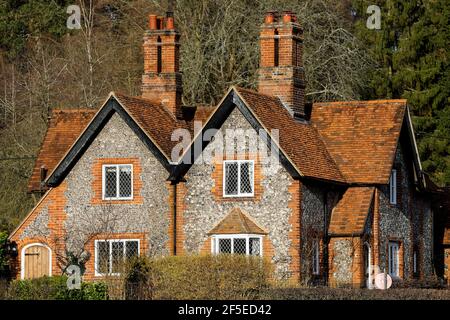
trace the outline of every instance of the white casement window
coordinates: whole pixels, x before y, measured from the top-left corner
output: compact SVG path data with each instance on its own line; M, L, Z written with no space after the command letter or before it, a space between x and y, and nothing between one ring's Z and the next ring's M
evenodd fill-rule
M320 248L319 241L318 239L314 239L312 243L312 271L313 275L318 275L320 272Z
M393 204L397 204L397 170L393 169L391 173L389 184L390 194L390 203Z
M118 240L114 239L115 240L95 240L95 276L112 275L119 275L123 269L125 262L131 258L139 256L140 252L140 241L135 239Z
M223 197L250 197L254 195L254 161L250 160L224 160L223 179Z
M102 176L102 187L103 189L102 194L103 200L129 200L133 199L133 166L130 164L121 164L119 165L103 165L102 168L103 173Z
M243 234L231 235L216 235L212 236L212 254L238 254L258 256L262 256L262 236L258 235Z
M395 277L399 277L399 243L397 242L389 242L388 247L388 269L389 275Z

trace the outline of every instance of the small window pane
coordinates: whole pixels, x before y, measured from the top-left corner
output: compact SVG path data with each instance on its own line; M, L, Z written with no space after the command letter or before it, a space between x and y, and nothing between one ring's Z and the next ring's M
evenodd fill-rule
M249 241L250 248L249 249L251 255L254 255L259 256L260 254L260 239L258 238L250 238Z
M228 195L237 195L238 193L238 163L225 163L225 194Z
M112 261L111 272L114 273L119 273L121 268L123 264L124 258L123 254L124 252L124 243L115 241L116 242L112 242Z
M397 204L397 172L396 170L392 170L390 180L389 186L390 188L390 203L393 204Z
M112 198L117 196L117 189L116 182L117 184L116 177L116 167L105 167L105 197L108 198Z
M109 243L106 241L100 241L98 242L97 243L97 260L98 258L97 264L97 268L98 268L97 272L103 274L107 274L109 271Z
M221 253L231 253L231 239L218 239L219 245L218 252Z
M388 254L389 262L388 260L389 274L392 276L398 276L398 261L398 253L399 247L397 243L391 243L393 242L389 243L389 250Z
M119 169L119 196L124 198L128 198L131 197L132 193L132 183L131 170L131 166L120 166Z
M246 239L244 238L235 238L233 244L234 254L246 254Z
M126 244L126 257L127 259L131 259L133 257L137 257L138 255L138 241L127 241Z
M319 274L319 253L320 255L319 248L319 244L318 240L314 240L313 243L313 247L312 262L312 266L313 274Z
M240 185L241 193L245 194L249 194L253 193L253 164L250 162L245 162L241 163L241 169L240 176L241 174Z

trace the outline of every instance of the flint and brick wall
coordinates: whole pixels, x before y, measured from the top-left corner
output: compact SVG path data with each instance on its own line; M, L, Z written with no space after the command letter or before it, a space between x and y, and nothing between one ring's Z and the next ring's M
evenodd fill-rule
M52 250L54 274L60 272L56 257L64 264L65 249L77 257L86 257L86 268L85 279L94 278L94 262L93 239L105 238L126 239L135 238L140 239L141 254L152 255L162 255L170 253L169 234L171 211L169 195L171 187L167 181L168 173L161 164L120 117L115 113L70 172L62 184L51 190L32 215L20 229L16 236L20 250L26 243L35 242L48 243ZM133 200L102 200L102 164L133 164Z
M378 264L381 270L388 269L387 261L388 241L395 241L400 243L400 253L403 255L400 258L400 278L407 279L413 277L413 250L417 246L421 277L431 275L433 271L432 262L432 214L429 202L421 198L419 194L414 190L410 169L406 166L404 154L400 146L396 153L396 157L394 167L397 171L397 176L398 200L396 205L390 204L389 195L389 188L387 185L379 188L379 259Z
M260 226L268 232L263 241L263 255L274 263L277 277L287 279L298 278L299 253L295 248L299 241L299 232L300 182L294 181L281 164L275 167L265 163L260 163L260 168L256 169L256 178L261 184L261 188L256 190L256 197L243 199L237 198L223 201L221 188L216 185L216 181L221 181L221 174L215 171L220 169L222 163L201 163L197 160L186 176L186 192L183 200L177 199L183 203L184 209L182 213L183 229L179 236L180 240L183 240L183 251L187 253L210 252L210 238L207 233L216 226L233 208L238 207L245 212ZM236 107L222 127L220 133L224 137L225 130L238 128L250 133L253 129ZM238 145L237 157L249 154L250 150L248 144ZM216 139L204 150L209 154L219 146L220 139ZM264 143L259 143L260 148L266 147Z

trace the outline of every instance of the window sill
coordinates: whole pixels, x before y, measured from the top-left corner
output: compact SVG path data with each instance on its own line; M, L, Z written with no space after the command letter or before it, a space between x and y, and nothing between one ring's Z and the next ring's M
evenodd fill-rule
M96 198L92 199L91 204L102 205L108 204L109 205L115 205L138 204L143 204L143 200L142 197L134 197L133 199L121 200L113 199L115 200L110 200L100 199Z

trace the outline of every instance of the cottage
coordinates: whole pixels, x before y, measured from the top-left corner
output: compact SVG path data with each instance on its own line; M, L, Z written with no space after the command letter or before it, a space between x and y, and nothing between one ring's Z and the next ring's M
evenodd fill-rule
M29 184L29 191L42 196L35 207L9 238L18 245L17 278L30 278L61 273L63 268L74 261L85 265L84 280L100 279L106 275L120 273L120 261L136 255L172 255L229 253L261 256L274 264L276 277L296 282L361 287L369 286L374 269L385 270L396 280L418 278L433 274L433 214L429 182L422 171L407 100L347 101L309 104L305 102L305 80L303 64L303 32L295 15L289 12L267 14L261 27L258 91L235 87L230 88L216 107L182 106L182 75L179 70L179 36L170 13L165 18L149 15L149 25L144 37L144 73L142 77L142 96L134 97L112 92L98 110L53 110L48 129Z

